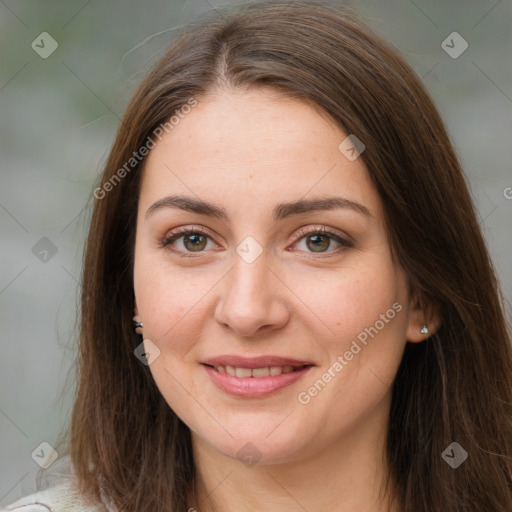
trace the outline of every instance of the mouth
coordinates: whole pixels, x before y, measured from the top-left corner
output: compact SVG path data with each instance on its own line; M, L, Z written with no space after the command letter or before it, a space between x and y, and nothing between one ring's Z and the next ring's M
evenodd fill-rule
M254 398L265 397L278 391L294 383L304 376L309 370L315 366L314 363L278 357L266 356L251 359L235 356L222 356L201 363L214 384L223 392L235 397Z
M294 366L290 365L280 366L277 365L257 368L237 367L226 365L227 366L221 365L206 365L218 372L229 375L233 377L244 378L260 378L272 376L278 376L278 375L291 373L302 370L313 365L309 364L298 366Z

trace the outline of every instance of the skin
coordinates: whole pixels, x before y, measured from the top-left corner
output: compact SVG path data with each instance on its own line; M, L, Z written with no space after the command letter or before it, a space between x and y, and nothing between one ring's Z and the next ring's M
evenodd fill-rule
M419 332L426 318L408 294L407 276L391 259L382 203L361 158L350 162L337 148L347 136L327 115L298 100L284 98L272 90L261 88L241 92L218 90L203 99L149 152L139 198L134 273L136 303L135 318L144 324L143 335L161 351L149 368L166 402L191 430L197 479L197 501L190 495L190 506L200 511L311 510L358 512L388 510L379 497L387 471L384 455L392 386L406 342L422 342L427 336ZM267 354L292 357L316 364L302 379L266 398L230 397L215 386L199 361L224 353L252 357ZM298 394L308 390L350 347L353 341L398 302L402 309L354 356L308 404L299 403ZM364 205L370 216L348 208L305 212L275 222L271 212L277 203L334 196ZM146 212L157 201L174 194L207 201L225 209L228 221L171 207ZM166 247L161 241L178 227L202 228L207 236L203 251L194 252L182 236ZM235 249L250 235L261 245L262 254L252 263L245 262ZM251 468L240 461L236 453L250 441L261 457ZM321 227L352 241L351 248L315 235ZM439 319L435 317L428 323L430 334L438 327ZM312 231L298 237L300 227Z

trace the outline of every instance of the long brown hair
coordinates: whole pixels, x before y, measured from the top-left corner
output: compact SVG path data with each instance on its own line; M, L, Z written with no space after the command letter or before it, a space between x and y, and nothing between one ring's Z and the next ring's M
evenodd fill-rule
M320 3L268 2L243 7L189 27L176 40L140 85L125 113L101 179L101 192L95 201L84 261L78 383L69 436L69 453L82 493L98 501L100 484L122 512L187 511L187 496L194 483L194 468L189 430L164 401L147 368L133 354L141 338L133 332L133 257L138 195L144 159L127 169L126 164L160 125L193 98L199 100L220 87L239 89L265 86L306 101L330 115L346 133L355 134L367 146L361 156L381 197L394 256L410 277L411 292L437 304L442 316L442 327L424 343L408 344L394 384L387 447L391 490L404 512L512 511L512 357L502 298L461 169L441 119L420 80L400 56L352 15ZM457 442L470 454L468 460L454 470L440 456L450 443Z

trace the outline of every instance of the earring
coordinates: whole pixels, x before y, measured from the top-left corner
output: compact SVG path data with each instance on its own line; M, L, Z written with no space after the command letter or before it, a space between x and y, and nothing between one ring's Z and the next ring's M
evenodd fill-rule
M428 334L429 332L427 325L422 325L424 326L420 329L420 333L423 334Z
M134 329L137 334L142 334L143 323L135 320L132 320L132 325Z

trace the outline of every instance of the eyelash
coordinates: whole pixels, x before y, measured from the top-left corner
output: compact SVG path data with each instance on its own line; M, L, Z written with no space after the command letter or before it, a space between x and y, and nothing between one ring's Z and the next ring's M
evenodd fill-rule
M350 240L346 239L335 233L327 230L325 227L314 227L313 229L305 228L301 228L297 234L297 238L294 243L296 244L306 236L311 235L320 235L326 237L339 243L342 247L329 251L316 253L311 251L310 254L316 254L313 258L324 257L333 253L338 253L341 248L352 248L353 244ZM161 246L164 248L169 246L177 240L182 237L189 234L198 234L212 238L204 228L200 227L196 228L185 227L181 228L178 228L172 233L164 237L161 241ZM194 255L191 251L186 252L169 249L173 252L178 254L183 257L199 257L203 251L198 251L198 255Z

